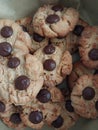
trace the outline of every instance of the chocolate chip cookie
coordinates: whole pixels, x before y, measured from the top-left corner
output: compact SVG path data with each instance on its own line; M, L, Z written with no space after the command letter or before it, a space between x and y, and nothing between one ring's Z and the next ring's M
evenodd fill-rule
M16 129L20 129L25 127L24 123L22 121L19 113L17 109L14 105L9 105L9 107L7 103L6 108L6 112L4 112L4 115L3 113L1 118L4 124L6 124L8 127Z
M15 21L20 25L21 25L21 26L23 30L23 31L28 32L31 37L32 43L32 48L33 52L42 47L48 44L48 38L45 37L40 35L39 34L34 32L33 27L31 23L32 23L32 17L26 17L24 18L23 18L19 20Z
M81 58L82 61L85 66L92 69L98 69L98 27L94 27L93 25L93 27L89 26L85 28L80 39L79 43L80 45L79 50Z
M61 109L59 105L52 103L42 103L38 104L40 103L35 103L35 104L32 102L28 104L25 104L27 105L23 107L23 113L21 115L22 120L24 123L26 125L32 128L37 129L41 129L46 121L49 122L51 122L57 118L57 117L60 113Z
M71 73L72 67L72 57L68 51L66 51L63 53L61 49L58 47L51 44L50 44L46 46L41 48L34 53L34 57L35 55L40 62L41 60L42 65L43 63L44 73L44 85L49 87L53 87L58 84L61 83L64 78Z
M68 84L70 88L71 91L75 85L75 84L80 76L84 75L85 74L94 74L95 70L89 69L83 65L81 61L79 61L73 64L73 69L71 73L68 77Z
M72 31L77 23L79 18L79 14L76 10L72 8L68 8L60 6L61 5L44 5L44 6L39 8L37 12L35 14L33 19L33 23L34 31L39 34L39 35L49 37L47 38L60 37L58 36L62 37L66 35L71 31Z
M74 108L75 112L81 116L81 117L90 118L94 119L98 117L98 76L97 74L95 75L84 75L79 78L76 83L75 88L74 86L73 90L71 94L72 105Z
M72 105L71 104L71 100L66 100L65 103L60 104L58 104L62 106L61 113L57 118L57 119L52 122L51 125L53 127L57 130L67 130L75 124L79 117L74 111L74 109ZM48 125L50 125L49 122Z
M27 101L31 100L31 96L33 99L33 95L35 98L37 94L41 88L43 84L43 67L41 63L33 56L29 54L30 49L32 45L31 44L31 40L29 36L26 32L23 32L20 26L13 21L9 20L0 20L0 43L0 95L6 102L10 102L19 105L25 104Z
M79 19L79 20L73 31L68 34L68 35L63 37L51 38L51 40L52 44L53 44L59 47L64 51L67 50L72 54L78 50L79 44L79 39L84 29L88 24L84 21L81 19Z

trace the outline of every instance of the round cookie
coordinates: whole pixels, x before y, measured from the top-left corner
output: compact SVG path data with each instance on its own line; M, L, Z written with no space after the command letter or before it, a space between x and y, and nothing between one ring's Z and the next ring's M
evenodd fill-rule
M68 35L63 37L51 38L51 43L59 47L64 51L67 50L72 54L78 50L79 41L80 35L81 37L82 32L84 29L88 24L84 21L81 19L79 19L79 20L73 31L68 34Z
M79 117L74 111L74 109L71 104L71 100L67 100L63 103L59 103L58 105L60 105L62 107L61 112L62 113L58 116L56 120L54 120L51 124L51 126L55 128L57 130L67 130L73 126L75 124ZM49 123L46 124L50 125Z
M80 39L79 43L80 45L79 50L81 58L82 61L85 66L92 69L98 69L98 27L96 26L90 27L92 26L89 26L85 28Z
M33 24L32 22L34 29L34 31L39 34L39 35L48 37L49 38L58 37L58 36L62 37L66 35L71 31L73 30L78 21L79 17L79 13L73 8L69 8L63 7L59 5L44 5L44 6L39 8L37 12L35 14L33 20Z
M43 83L43 67L41 63L33 56L29 54L30 49L32 45L31 44L31 40L29 36L26 32L23 32L20 26L13 21L9 20L0 20L0 62L0 97L4 99L6 102L10 102L15 104L18 105L22 105L27 103L25 102L27 102L37 95L39 91L42 87Z
M60 106L54 103L35 103L35 104L32 102L28 104L25 104L27 105L23 107L23 113L21 115L22 120L24 123L26 125L32 128L37 129L41 129L46 121L51 122L56 119L58 115L59 115L61 110Z
M79 62L75 62L73 65L73 69L71 73L68 77L68 84L70 88L70 90L72 90L76 83L79 77L85 74L93 74L95 71L87 68L83 65L81 61L77 61Z
M46 88L48 87L43 87L39 92L37 96L36 95L37 100L41 103L48 103L50 101L54 103L63 102L64 101L64 97L61 91L56 87L52 87Z
M45 37L38 34L33 31L33 27L31 23L32 23L32 17L27 17L23 18L19 20L15 21L19 24L19 26L20 24L24 31L25 31L29 33L31 37L32 43L32 48L33 52L42 47L48 44L48 38Z
M46 46L41 48L34 53L34 57L35 55L40 62L41 60L42 65L43 63L44 71L44 85L46 86L53 87L58 84L61 83L64 78L71 73L72 67L72 57L68 51L66 51L63 53L61 49L59 47L55 46L54 46L51 44L50 44Z
M4 124L6 124L8 127L16 129L21 129L25 127L24 123L22 121L19 113L17 109L14 105L9 105L9 107L7 103L6 108L6 113L5 111L3 116L3 113L1 118Z
M98 75L84 75L80 77L77 81L75 87L74 87L72 92L71 95L72 105L74 108L75 112L81 116L81 117L90 118L94 119L98 117Z

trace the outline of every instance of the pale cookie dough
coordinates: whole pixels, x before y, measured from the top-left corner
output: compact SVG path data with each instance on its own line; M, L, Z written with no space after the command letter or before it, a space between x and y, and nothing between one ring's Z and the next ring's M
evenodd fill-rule
M13 103L17 105L23 105L27 102L31 100L31 97L36 97L36 96L41 88L42 88L43 82L43 67L41 63L33 56L29 54L30 49L32 45L31 44L31 40L29 36L26 32L23 32L20 26L13 21L9 20L0 20L0 62L0 97L7 102L9 102Z
M79 62L75 62L73 65L73 69L71 73L68 77L68 83L70 90L72 90L76 83L79 77L85 74L94 74L95 70L89 69L83 65L81 61L77 61Z
M45 123L46 121L51 122L57 118L60 113L61 109L59 105L52 103L43 103L45 104L39 103L35 103L34 105L34 102L30 102L32 103L26 104L27 105L23 107L23 113L21 115L22 120L24 123L26 125L32 128L37 129L41 129Z
M10 106L6 105L6 111L3 116L3 113L1 118L4 124L11 128L17 129L18 130L24 128L25 126L21 119L20 115L17 109L14 105L8 105Z
M98 116L98 75L84 75L80 77L77 81L75 87L74 87L72 92L71 95L72 105L74 108L75 112L81 116L82 117L96 119Z
M41 48L34 53L34 57L35 55L40 62L41 60L42 65L43 63L44 71L44 85L45 85L49 87L53 87L58 84L61 83L64 78L71 73L72 67L72 57L68 51L66 51L63 53L61 49L59 47L55 46L54 46L51 44L50 44L46 46Z
M73 31L68 34L68 35L63 37L51 38L51 40L50 40L52 44L53 44L61 48L63 51L68 50L71 54L75 53L78 49L79 45L79 39L82 33L82 32L87 25L88 27L88 24L84 21L81 19L79 19L79 20Z
M38 34L34 32L33 27L31 23L32 23L32 17L27 17L23 18L19 20L15 21L20 25L22 26L20 27L22 27L24 31L28 32L31 37L32 43L32 48L33 52L42 47L48 44L49 40L48 42L48 38L45 37Z
M85 28L80 39L79 43L80 45L79 50L81 58L82 61L85 66L92 69L98 69L98 27L96 26L90 27L92 26L89 26Z
M56 120L55 120L51 123L51 126L55 128L55 130L67 130L73 126L75 124L79 117L74 111L74 109L71 104L71 100L66 100L65 103L61 103L57 104L60 105L62 107L61 112L61 113ZM50 125L49 123L46 124Z
M37 12L35 14L33 18L33 24L32 22L34 29L34 31L40 35L43 36L47 36L45 37L51 38L60 36L62 37L66 35L71 31L73 30L78 21L79 17L79 13L73 8L69 8L63 7L59 5L44 5L44 6L39 8Z

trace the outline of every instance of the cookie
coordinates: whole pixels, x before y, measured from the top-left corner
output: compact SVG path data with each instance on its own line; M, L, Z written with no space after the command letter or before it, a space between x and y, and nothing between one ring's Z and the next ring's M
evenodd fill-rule
M27 105L23 107L23 111L21 115L22 120L24 123L26 125L32 128L37 129L41 129L46 121L51 122L56 119L58 115L59 115L61 110L59 105L52 103L35 103L35 104L32 102L28 104L25 104Z
M94 74L95 70L89 69L83 65L81 61L79 61L73 64L73 69L71 73L68 77L68 84L71 91L75 85L75 84L79 78L81 76L85 74Z
M39 34L39 35L48 37L49 38L58 37L58 36L62 37L66 35L71 31L73 30L78 21L79 17L79 13L73 8L69 8L63 7L59 5L44 5L44 6L39 8L37 12L35 14L33 18L33 23L34 31Z
M25 127L24 123L22 121L19 113L17 109L14 105L9 105L9 107L7 103L6 108L6 113L5 111L3 116L3 113L1 118L4 124L11 128L17 129L21 129Z
M30 98L36 97L36 96L41 88L42 88L43 82L43 67L41 63L33 56L29 54L29 48L31 48L31 40L29 36L26 32L23 32L20 26L13 21L9 20L0 20L0 43L0 85L0 97L4 99L6 102L10 102L15 104L18 105L27 104L25 103L32 99Z
M64 78L71 73L72 67L72 57L68 51L66 51L63 53L61 49L58 47L51 44L50 44L46 46L41 48L34 53L34 57L35 55L40 62L41 60L42 65L43 63L44 73L44 85L46 86L53 87L58 84L61 83Z
M84 29L88 24L84 21L81 19L79 19L79 20L73 31L68 34L68 35L63 37L51 38L51 43L59 47L64 51L67 50L72 54L78 50L79 41L80 35L81 37L82 32Z
M85 28L80 39L79 43L80 45L79 50L81 58L82 61L85 66L91 69L98 69L98 54L97 56L98 52L98 43L97 45L98 39L98 27L96 26L97 27L93 26L94 27L89 26Z
M71 95L72 105L74 108L75 112L81 116L81 117L90 118L94 119L98 117L98 75L84 75L80 77L77 81L75 87L74 87L72 92Z
M19 20L15 21L20 25L21 25L21 26L23 30L24 31L28 32L31 37L32 43L32 49L34 53L37 49L38 49L42 47L47 45L48 43L48 38L45 37L38 34L34 32L33 27L31 23L32 23L32 17L26 17L24 18L23 18Z
M62 106L61 113L57 118L57 119L52 122L51 125L54 129L55 127L55 130L67 130L73 126L75 124L79 117L74 111L74 109L71 104L71 100L67 100L63 103L58 104ZM49 126L49 123L48 124Z
M36 97L38 101L42 103L46 103L50 102L50 101L54 103L63 102L64 101L64 97L62 93L59 89L55 87L51 87L47 88L48 87L43 87L39 92L37 96Z

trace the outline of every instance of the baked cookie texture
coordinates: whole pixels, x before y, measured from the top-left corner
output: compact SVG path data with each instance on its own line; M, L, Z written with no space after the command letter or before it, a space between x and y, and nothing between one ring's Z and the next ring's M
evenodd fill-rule
M70 88L71 91L75 85L77 81L82 75L89 74L94 74L95 72L95 70L93 69L89 69L83 65L81 61L77 61L79 62L75 62L73 65L73 69L71 73L68 77L68 84Z
M59 47L55 46L54 46L51 44L50 44L46 46L41 48L34 53L34 56L37 57L38 60L41 61L42 65L43 63L44 73L44 85L51 87L53 87L58 84L61 83L64 78L71 73L72 67L72 58L71 54L67 51L66 51L63 53L61 49Z
M79 14L76 10L72 8L68 8L64 7L64 9L62 6L58 5L44 5L44 6L39 8L37 12L35 14L33 18L33 22L32 22L34 29L35 32L42 36L47 36L45 37L51 38L60 36L62 37L66 35L71 31L72 31L77 23L79 18Z
M71 104L71 100L69 99L64 102L59 104L61 107L61 113L57 118L57 119L52 122L51 125L54 129L55 127L55 130L67 130L73 126L75 124L79 117L74 111L74 109ZM49 122L48 125L50 125Z
M4 124L11 128L20 129L25 128L26 127L22 121L20 115L20 114L17 109L18 108L13 105L8 105L7 103L6 108L6 112L4 112L4 116L2 113L1 121L2 120Z
M98 96L97 98L98 92L98 76L97 74L95 75L84 75L79 78L76 83L75 87L74 87L72 92L71 95L72 105L74 108L75 112L81 116L81 117L90 118L94 119L98 117Z
M31 97L36 97L37 94L42 87L43 83L43 67L41 63L37 60L37 58L32 55L29 54L29 51L31 51L31 40L29 36L26 32L23 32L20 26L13 21L9 20L0 20L0 32L1 30L0 37L0 79L0 95L6 102L10 102L15 104L18 105L23 105L27 102L31 100Z
M98 43L97 45L98 39L98 27L96 26L90 27L92 26L89 26L85 28L80 39L79 43L80 45L79 50L81 58L82 61L85 66L91 69L98 69Z
M32 52L34 52L40 48L48 44L49 41L48 38L47 38L36 33L35 33L33 28L32 21L33 18L31 17L27 17L20 19L15 22L17 23L22 27L23 31L28 32L31 38L32 42Z
M75 27L73 31L67 34L69 35L62 37L51 38L51 40L50 40L52 44L53 44L61 48L63 51L68 50L71 54L75 53L78 49L79 45L79 40L83 31L86 26L88 26L88 23L81 19L79 19L79 20Z
M23 111L21 115L22 120L24 123L26 125L32 128L37 129L41 129L43 126L45 122L51 122L56 119L58 115L59 115L61 110L60 106L55 103L47 102L49 103L35 103L35 104L32 102L28 104L25 104L27 105L23 107Z

